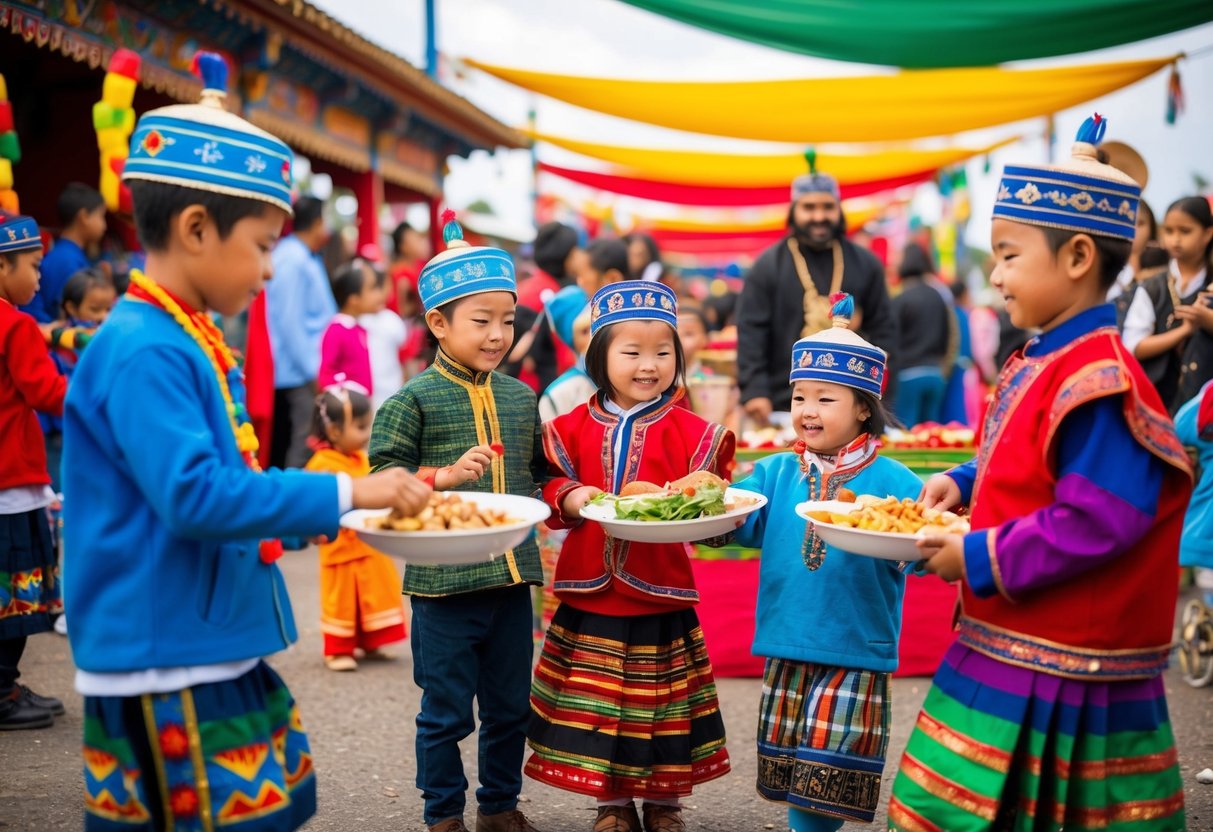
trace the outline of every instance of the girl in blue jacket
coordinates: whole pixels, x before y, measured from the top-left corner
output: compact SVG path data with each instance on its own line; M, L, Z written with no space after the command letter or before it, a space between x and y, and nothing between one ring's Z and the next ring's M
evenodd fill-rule
M880 396L887 356L847 327L853 308L846 295L834 305L834 328L800 340L793 347L791 420L799 438L795 452L765 457L737 488L763 493L769 502L736 533L739 544L762 549L754 654L766 657L758 733L758 792L767 799L787 803L791 830L837 830L846 820L872 822L877 807L889 732L889 679L896 667L905 576L898 562L860 556L826 545L793 510L801 501L834 499L843 487L859 495L918 497L923 482L900 462L877 456L877 440L884 430L885 416Z

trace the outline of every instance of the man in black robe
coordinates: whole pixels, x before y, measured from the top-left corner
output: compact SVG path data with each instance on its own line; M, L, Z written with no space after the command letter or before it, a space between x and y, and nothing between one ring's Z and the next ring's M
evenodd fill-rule
M773 410L790 411L791 391L787 382L793 344L799 339L829 326L829 296L838 290L853 295L856 313L851 325L866 339L889 353L897 343L897 324L892 312L882 263L869 251L848 241L836 181L830 176L813 172L799 177L792 183L787 236L761 254L747 275L740 296L737 316L738 334L737 365L742 404L749 416L759 423L766 423Z

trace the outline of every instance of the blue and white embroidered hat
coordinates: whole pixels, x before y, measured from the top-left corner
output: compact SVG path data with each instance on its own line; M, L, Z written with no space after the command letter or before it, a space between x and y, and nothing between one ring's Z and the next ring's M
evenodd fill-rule
M1114 167L1099 161L1096 148L1106 129L1107 122L1099 113L1086 120L1079 130L1069 162L1055 166L1005 166L993 210L993 217L1031 225L1055 228L1133 241L1142 188L1129 175Z
M10 253L34 249L41 249L43 244L37 223L33 218L23 215L12 215L0 213L0 253Z
M291 214L291 194L293 153L284 142L223 108L222 102L227 86L227 65L219 55L200 51L195 57L196 69L203 79L204 88L199 104L174 105L147 112L139 119L131 138L130 152L122 173L123 181L141 180L165 183L267 202Z
M442 215L444 240L448 248L433 257L422 270L418 282L418 292L425 312L436 309L448 303L474 294L496 291L508 292L518 298L514 263L510 253L497 248L470 246L463 238L463 233L453 211L447 210Z
M609 284L600 289L591 300L591 339L604 328L616 323L637 320L654 320L666 323L677 331L677 298L672 290L659 282L639 280L631 280Z
M881 398L887 358L884 351L868 342L848 327L854 312L853 298L848 294L841 293L830 298L835 302L832 308L833 327L801 339L793 345L790 383L801 381L818 381L834 383L864 391Z

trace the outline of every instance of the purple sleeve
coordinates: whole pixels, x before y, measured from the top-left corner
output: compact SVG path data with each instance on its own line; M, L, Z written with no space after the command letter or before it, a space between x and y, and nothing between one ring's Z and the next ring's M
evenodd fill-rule
M1053 504L994 528L973 532L965 537L965 576L976 595L984 598L999 592L1012 599L1036 589L1046 587L1108 563L1136 544L1152 528L1166 465L1136 441L1123 418L1120 396L1093 401L1066 417L1059 431L1057 458L1058 477Z

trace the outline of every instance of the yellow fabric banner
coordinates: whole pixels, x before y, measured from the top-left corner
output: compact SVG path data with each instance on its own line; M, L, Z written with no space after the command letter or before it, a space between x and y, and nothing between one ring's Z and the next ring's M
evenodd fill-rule
M609 162L627 169L625 174L684 184L710 185L719 187L788 185L794 177L807 172L807 164L803 154L759 155L753 156L661 149L650 149L592 143L521 129L522 133L537 141L545 142L582 155ZM908 150L880 151L864 154L845 154L817 150L817 170L834 176L838 181L851 183L894 178L956 164L1014 142L1021 138L1017 136L982 148L954 148L938 150Z
M590 110L685 131L740 138L799 143L889 141L950 134L1056 113L1137 82L1176 61L1174 57L1038 69L1004 69L996 67L903 71L888 75L743 82L668 82L579 77L527 71L468 60L468 64L518 86Z

